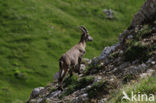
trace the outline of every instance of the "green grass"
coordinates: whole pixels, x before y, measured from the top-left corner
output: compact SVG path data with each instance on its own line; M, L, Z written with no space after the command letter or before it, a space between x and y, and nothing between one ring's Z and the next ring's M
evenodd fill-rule
M58 60L61 55L79 41L80 35L80 31L78 27L81 25L85 25L88 29L89 32L94 39L94 41L87 44L87 50L86 57L91 58L99 55L102 50L105 46L115 44L118 40L118 36L130 23L133 16L143 4L144 0L92 0L32 0L0 0L0 103L18 103L26 101L30 95L31 91L34 87L43 86L52 81L54 73L58 70ZM106 19L106 15L103 13L103 9L108 9L111 8L114 12L114 19L110 20Z
M147 97L151 97L148 95L153 94L155 97L154 96L156 102L156 76L156 75L153 76L146 79L142 79L138 81L140 82L136 83L132 83L131 85L125 85L123 88L123 89L117 91L116 93L112 94L112 97L110 98L108 103L135 103L137 103L133 101L133 102L131 100L131 102L127 100L126 102L126 100L122 100L121 102L121 100L123 96L122 92L123 90L127 93L130 98L131 98L131 92L133 91L134 94L139 94L137 93L146 94L149 96ZM156 103L154 102L147 102L139 101L141 102L136 102L139 103Z

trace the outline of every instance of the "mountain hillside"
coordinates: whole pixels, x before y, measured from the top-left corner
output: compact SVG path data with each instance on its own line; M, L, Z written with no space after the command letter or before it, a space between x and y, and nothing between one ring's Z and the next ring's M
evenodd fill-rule
M99 56L89 60L89 59L84 58L81 67L81 74L79 75L75 73L75 75L71 77L69 76L66 77L63 84L64 91L59 90L57 81L50 83L45 87L40 87L33 90L27 103L86 103L130 103L135 102L133 103L139 102L143 103L148 102L155 103L156 99L154 96L156 93L156 14L155 16L156 10L156 0L146 0L146 1L138 13L136 13L129 27L120 35L119 39L119 43L114 45L105 47L102 52ZM152 93L154 98L150 101L144 99L140 99L139 96L135 96L139 98L133 101L133 99L128 100L122 99L123 95L128 94L125 96L131 96L133 90L135 94L139 94L146 93L149 97Z
M23 102L27 100L33 88L40 86L44 86L53 80L53 76L58 70L58 60L61 55L79 41L81 32L80 33L79 26L81 25L85 25L91 35L95 40L91 43L87 43L87 49L86 58L92 58L98 56L101 52L105 46L111 45L117 42L119 33L123 31L130 23L133 16L138 10L142 4L143 4L144 0L95 0L32 0L0 0L0 103L19 103ZM107 12L109 9L113 12L112 17L108 17Z

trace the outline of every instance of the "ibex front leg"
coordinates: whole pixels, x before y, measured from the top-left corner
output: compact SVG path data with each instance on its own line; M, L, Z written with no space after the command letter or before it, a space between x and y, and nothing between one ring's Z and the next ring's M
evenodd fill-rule
M70 76L71 78L73 76L73 72L75 68L75 65L73 65L72 67L71 65Z
M80 70L81 60L82 62L82 57L79 57L78 62L78 74L81 74Z

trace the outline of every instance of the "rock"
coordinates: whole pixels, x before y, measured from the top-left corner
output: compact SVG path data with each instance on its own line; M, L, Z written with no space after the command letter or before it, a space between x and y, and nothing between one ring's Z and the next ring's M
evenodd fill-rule
M61 90L57 90L57 91L51 93L48 97L49 98L54 98L60 95L61 94Z
M141 79L142 78L146 78L151 76L155 71L155 70L150 69L148 70L146 71L148 72L140 74Z
M149 58L146 62L147 66L148 65L152 64L154 58Z
M36 88L32 91L31 96L31 98L34 98L38 96L42 89L43 91L44 87L39 87L37 88Z
M100 66L103 66L105 64L102 62L101 61Z
M79 77L82 77L83 75L84 74L79 74Z
M87 89L91 88L91 85L89 85L85 88Z
M84 98L85 98L89 95L86 93L85 93L80 96Z
M101 76L97 76L94 80L94 82L98 82L103 79L102 78Z
M122 55L123 54L123 50L120 50L119 54Z
M147 74L145 73L143 73L141 74L140 75L141 78L146 78L147 76Z
M128 34L127 39L132 39L133 37L133 35L129 35Z
M86 66L85 64L80 64L80 73L84 73ZM77 74L79 71L79 66L77 64L74 70ZM78 75L80 76L84 75L82 74L83 75Z
M136 60L131 63L134 64L135 64L139 62L140 61Z
M152 36L156 36L156 33L153 33Z
M85 103L83 102L88 100L88 96L87 98L88 94L86 93L83 94L78 97L77 97L70 102L73 103Z
M107 103L105 101L108 99L104 98L100 99L102 100L98 100L98 103Z
M78 90L76 91L72 94L76 95L76 96L81 94L80 91L81 90Z
M141 65L143 68L147 67L145 63L142 63Z
M106 15L107 13L107 18L110 19L114 18L113 17L113 12L110 8L109 10L105 9L103 11Z
M98 76L97 79L101 80L103 78L100 76Z
M155 61L153 61L150 63L154 65L155 63Z
M143 63L141 65L135 66L133 72L135 69L135 72L144 72L146 69L147 65ZM133 69L133 68L132 67L132 69Z
M130 27L134 27L138 25L140 25L146 22L150 22L151 20L155 19L156 4L155 0L146 0L146 1L139 12L134 16Z
M118 67L121 69L125 69L124 68L129 66L130 64L130 62L126 62L122 64Z
M91 61L92 66L93 65L96 65L99 61L100 60L99 57L94 57Z
M42 103L40 102L44 99L40 98L36 100L38 101L35 103Z
M100 60L104 60L111 52L115 51L116 48L120 46L119 42L118 44L112 45L114 46L109 46L105 47L99 57Z
M152 74L156 71L152 69L148 69L150 70L147 70L148 75L151 76L152 76Z
M130 33L130 31L128 30L124 30L124 32L120 34L118 39L119 39L121 45L123 43L126 35Z
M80 72L83 73L84 72L86 67L85 64L81 64L80 67Z

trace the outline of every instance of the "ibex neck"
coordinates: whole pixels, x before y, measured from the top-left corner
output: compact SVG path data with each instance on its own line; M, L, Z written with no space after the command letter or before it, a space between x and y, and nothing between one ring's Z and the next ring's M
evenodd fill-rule
M79 44L83 46L85 49L86 45L86 42L84 41L80 41Z

